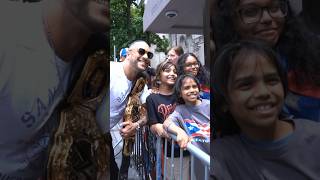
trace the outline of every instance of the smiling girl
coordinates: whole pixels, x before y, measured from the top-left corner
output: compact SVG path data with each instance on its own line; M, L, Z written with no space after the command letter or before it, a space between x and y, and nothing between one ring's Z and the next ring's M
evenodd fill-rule
M317 179L320 174L318 170L320 168L318 150L320 146L320 124L310 121L298 119L294 119L284 116L281 112L287 92L287 83L286 74L281 65L279 58L271 48L265 44L258 42L242 41L242 42L230 45L226 47L218 54L214 67L213 80L215 95L215 100L213 103L213 112L216 118L216 123L215 128L221 133L219 138L212 142L213 171L213 175L215 179L254 179Z
M174 90L173 88L177 78L176 66L170 61L166 60L161 63L157 66L155 79L154 83L154 87L158 88L158 93L153 93L148 96L146 102L147 103L148 121L152 132L157 135L163 137L168 137L162 126L163 121L174 111L175 107L175 103L176 99L174 95Z
M191 53L185 53L179 57L177 64L177 71L179 76L183 74L191 74L197 78L200 84L200 97L203 99L210 99L210 84L209 86L210 80L209 76L210 77L209 73L201 63L195 54Z
M174 84L176 83L177 75L176 67L174 63L169 60L165 60L157 66L156 72L156 76L154 82L154 88L158 89L158 93L153 93L147 97L146 103L147 107L148 123L152 132L156 135L162 137L168 137L167 133L163 128L162 124L167 117L173 112L176 106L176 98L174 92ZM176 146L174 152L175 166L177 167L179 163L179 157L180 150L178 146ZM184 163L184 168L183 174L185 174L185 178L189 179L189 168L188 163ZM174 176L176 179L179 178L179 169L175 168ZM171 156L171 150L166 154L167 158ZM183 156L188 156L189 154L186 150ZM168 161L167 170L171 167ZM188 161L188 157L184 157L184 161ZM168 142L168 146L171 147L171 143ZM170 177L168 173L168 178Z
M209 154L210 134L210 101L199 97L200 85L197 79L191 74L184 74L179 77L175 86L175 94L178 98L177 101L178 105L176 107L175 111L167 118L163 124L164 128L169 132L173 133L177 135L177 142L181 148L186 148L187 144L192 137L193 143L197 146L202 150ZM204 179L204 168L202 164L197 160L195 162L197 167L202 167L196 169L196 179Z

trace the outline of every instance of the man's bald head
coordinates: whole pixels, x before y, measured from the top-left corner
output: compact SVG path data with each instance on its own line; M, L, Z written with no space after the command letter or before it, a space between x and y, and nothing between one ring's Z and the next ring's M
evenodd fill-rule
M149 46L145 41L141 40L137 40L133 42L129 45L130 50L131 49L138 49L142 47L143 45L143 47L148 46L149 48Z
M150 52L150 47L145 41L139 40L137 40L135 41L129 45L129 54L135 54L139 53L142 58L150 59L149 60L152 58L153 54L153 53ZM152 54L152 56L151 57L146 54Z
M133 80L137 75L140 72L144 71L150 64L150 59L151 59L153 55L154 54L150 52L150 48L148 44L144 41L141 40L137 40L130 44L129 47L128 54L124 62L125 62L124 67L125 73L127 77L129 80Z

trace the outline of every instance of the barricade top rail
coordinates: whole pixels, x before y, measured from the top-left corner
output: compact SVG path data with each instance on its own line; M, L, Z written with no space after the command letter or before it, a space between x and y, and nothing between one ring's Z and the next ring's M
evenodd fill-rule
M187 150L198 159L202 161L202 162L206 164L204 165L210 166L210 156L199 148L191 143L190 141L187 145ZM177 141L177 136L174 134L170 132L168 132L169 136L174 140Z

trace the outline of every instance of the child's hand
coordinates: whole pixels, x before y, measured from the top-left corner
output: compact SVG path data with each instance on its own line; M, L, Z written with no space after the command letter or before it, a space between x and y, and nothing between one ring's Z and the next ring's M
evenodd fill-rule
M191 138L189 138L189 136L184 132L186 131L180 130L177 132L177 142L180 147L180 148L185 149L186 149L188 142L190 142Z
M158 136L166 138L170 138L169 137L164 128L163 129L163 125L159 123L152 125L151 128L152 132Z

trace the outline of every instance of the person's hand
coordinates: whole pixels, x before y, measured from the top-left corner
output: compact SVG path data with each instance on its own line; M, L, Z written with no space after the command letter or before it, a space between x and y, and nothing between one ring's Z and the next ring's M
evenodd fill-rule
M170 138L169 136L163 127L163 125L159 123L155 124L154 123L151 127L151 130L154 131L152 132L158 136L166 138Z
M185 149L186 149L188 142L192 141L191 140L191 138L184 132L186 131L180 130L177 132L177 142L180 147L180 148Z
M134 136L136 132L136 127L137 129L138 125L137 123L133 123L128 121L127 122L123 122L121 125L123 128L120 129L120 135L124 138L128 138Z

